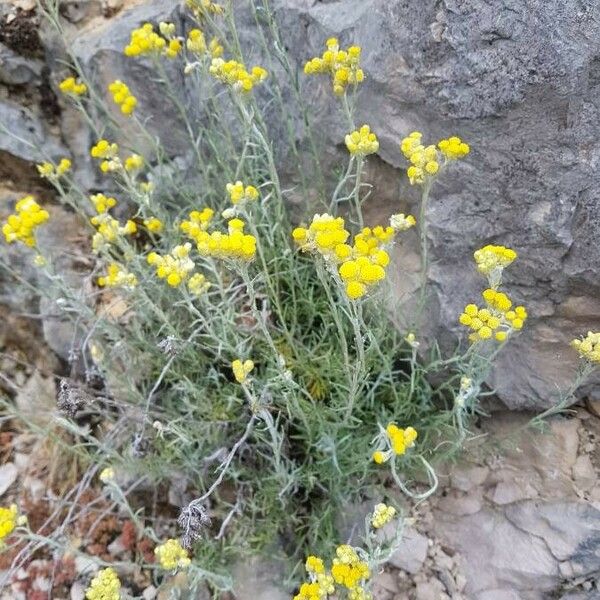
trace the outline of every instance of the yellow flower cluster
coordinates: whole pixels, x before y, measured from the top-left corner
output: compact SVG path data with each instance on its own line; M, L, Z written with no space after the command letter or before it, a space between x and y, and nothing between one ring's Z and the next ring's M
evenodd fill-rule
M244 361L237 359L231 363L233 373L235 378L238 383L244 383L250 373L251 373L255 366L253 361L248 359Z
M100 287L122 287L128 289L133 289L138 283L136 276L128 272L127 270L116 263L113 263L108 266L106 275L98 278L97 282Z
M59 83L59 88L62 93L66 95L79 96L84 95L87 91L87 86L78 79L77 80L73 77L68 77Z
M234 183L228 183L226 186L226 190L233 205L243 204L248 201L253 201L257 200L259 196L259 192L254 186L250 185L245 186L241 181L237 181Z
M163 230L164 226L163 222L159 219L155 217L150 217L152 218L144 219L143 223L147 230L153 233L159 233Z
M99 478L101 482L106 484L111 482L113 481L115 477L115 473L113 468L111 467L106 467L99 473Z
M486 245L486 246L474 252L474 258L479 272L485 275L489 275L494 271L500 271L511 264L517 257L517 253L513 250L504 246Z
M340 50L339 43L336 38L329 38L326 43L326 49L321 57L317 57L313 58L306 63L304 67L305 74L330 74L334 93L337 95L343 95L349 85L356 85L360 83L364 80L364 73L360 66L361 47L356 46L352 46L345 50Z
M571 342L571 346L578 352L580 357L592 363L600 363L600 333L590 331L583 340L576 339Z
M522 306L513 307L512 301L505 293L498 291L503 269L509 265L517 258L517 254L514 250L501 246L488 245L474 252L474 258L479 272L487 277L490 287L481 293L486 305L483 309L474 304L468 304L459 318L459 322L471 330L469 340L473 343L493 338L499 342L503 342L515 331L521 330L528 316L526 309Z
M189 215L189 220L183 221L180 226L180 229L190 237L196 241L201 232L205 232L214 215L214 211L209 208L205 208L201 211L192 211Z
M169 58L175 58L181 50L182 46L181 41L173 36L175 29L174 25L170 23L160 23L160 32L171 39L166 39L154 31L154 26L150 23L144 23L141 27L132 31L130 37L130 41L124 50L124 54L129 57L134 57L144 55L153 55L158 56L163 55Z
M121 111L124 115L131 115L137 105L137 98L131 94L128 86L123 82L119 80L116 80L109 84L108 89L111 94L112 94L114 102L120 107Z
M473 332L468 336L471 342L486 340L493 337L499 342L505 341L511 332L522 329L528 315L526 309L522 306L517 306L512 310L512 302L506 294L490 288L481 293L488 307L480 308L474 304L467 305L459 318L460 323L470 328Z
M400 232L405 231L416 225L416 218L412 215L406 215L406 216L402 213L391 215L390 220L390 225L396 232Z
M133 154L125 159L124 167L126 171L131 172L140 170L144 166L144 161L143 157L137 154Z
M323 214L315 215L309 228L297 227L291 235L302 251L317 252L327 260L339 264L338 273L344 283L347 295L354 300L364 296L369 289L384 279L386 275L385 269L390 261L389 254L381 247L391 241L395 233L394 227L377 226L371 229L367 227L354 237L353 247L346 243L350 234L345 228L344 218Z
M167 541L155 548L154 552L162 568L168 570L173 570L177 568L186 568L190 565L191 561L186 550L181 545L179 541L175 539L168 539Z
M334 217L326 213L314 215L312 222L308 228L299 227L294 229L292 233L293 240L299 245L301 250L311 252L317 252L325 258L339 262L350 256L351 252L351 247L346 242L350 234L345 228L345 223L343 217Z
M197 213L196 220L191 216L195 213L190 213L190 221L184 221L181 225L181 229L196 242L197 248L201 255L222 259L239 260L248 261L253 260L256 254L256 238L252 235L244 233L245 222L240 219L231 219L228 223L228 233L214 231L209 234L206 230L206 226L212 217L212 211L208 213ZM206 221L201 220L203 214Z
M57 179L66 173L71 169L72 164L70 160L66 158L62 158L57 166L49 162L45 162L37 165L37 170L41 177L51 180Z
M101 160L100 169L105 173L115 171L121 168L122 166L121 162L118 156L119 146L115 143L111 143L104 139L100 139L90 150L90 155L94 158Z
M407 170L407 175L411 184L424 184L427 178L437 174L440 168L440 162L443 160L451 160L461 158L470 152L469 146L457 137L452 137L447 140L441 140L438 144L438 148L434 145L424 146L422 143L422 133L416 131L411 133L401 141L400 147L403 154L411 164Z
M326 569L323 560L316 556L309 556L306 561L305 567L309 577L309 581L302 584L294 600L324 600L330 595L336 592L335 583L345 589L348 598L352 600L371 600L371 596L363 587L364 583L370 578L370 570L367 562L361 560L356 550L351 546L345 544L337 547L336 554L329 573Z
M199 296L206 292L210 287L210 283L206 281L206 277L200 273L195 273L188 281L187 286L190 293L194 295Z
M213 37L207 47L206 40L203 32L199 29L193 29L188 32L186 44L187 50L200 56L208 52L212 58L218 58L222 56L224 50L218 39Z
M0 507L0 546L4 543L3 540L9 536L15 529L18 523L18 511L16 505L12 504L9 508Z
M120 600L120 594L121 584L115 571L111 568L107 568L102 570L93 578L89 587L86 591L86 600Z
M470 151L469 145L463 142L459 137L454 136L447 139L443 139L438 142L438 147L447 159L454 160L462 158L467 155Z
M331 570L331 575L336 583L345 587L349 590L357 590L370 576L370 571L368 565L365 561L361 561L355 549L347 544L337 546L336 553Z
M378 152L379 144L376 134L371 131L369 126L365 124L359 129L352 132L345 137L345 143L349 153L353 156L364 156Z
M388 460L394 455L401 455L405 454L407 450L413 447L416 441L418 434L416 430L412 427L402 428L397 427L394 423L389 423L386 429L386 443L389 449L375 451L372 456L373 460L378 464L382 464Z
M137 232L137 226L132 220L128 220L124 226L121 226L118 221L106 213L101 213L91 218L90 222L97 230L92 239L92 247L95 252L99 251L104 245L114 242L120 235L130 235Z
M162 256L155 252L151 252L147 257L147 262L156 268L156 275L161 279L165 279L170 287L177 287L188 278L195 265L189 256L191 246L190 242L185 244L176 246L172 249L170 254Z
M248 93L252 90L255 85L264 81L268 77L268 72L263 68L259 66L254 66L249 73L243 64L237 61L233 60L226 61L219 57L217 57L212 60L209 70L210 74L218 80L230 86L233 90Z
M90 199L93 204L95 209L98 214L106 213L109 209L114 207L117 203L116 199L112 197L106 197L103 193L100 193L90 196Z
M371 519L371 523L373 527L377 529L382 527L388 523L393 519L396 514L396 509L383 503L379 503L374 507L374 511Z
M29 247L35 247L36 244L34 234L36 228L49 219L49 213L40 206L35 200L33 196L29 195L19 200L16 204L14 214L9 215L6 223L2 226L2 231L8 244L19 241Z
M224 10L220 4L216 3L211 0L186 0L186 4L192 11L197 18L200 18L206 15L212 15L219 16L223 14Z

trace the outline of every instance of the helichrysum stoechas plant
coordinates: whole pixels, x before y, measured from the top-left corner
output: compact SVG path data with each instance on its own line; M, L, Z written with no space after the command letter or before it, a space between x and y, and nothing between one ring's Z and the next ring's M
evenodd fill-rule
M91 288L73 290L48 261L49 284L39 290L62 307L81 337L75 336L72 355L85 366L84 375L111 403L93 403L87 410L103 427L75 427L66 417L61 420L101 472L99 486L124 506L132 499L118 486L113 473L143 473L154 486L167 485L175 471L195 496L178 517L179 545L173 532L157 552L158 563L168 571L188 564L191 581L209 575L218 587L227 587L221 576L237 557L286 540L292 560L303 559L307 551L331 553L337 516L348 503L360 501L387 472L411 498L422 499L435 489L436 477L430 463L441 436L452 440L464 434L491 358L524 324L527 314L499 289L502 270L515 258L503 247L485 247L475 256L479 270L489 279L481 304L465 308L464 326L477 337L464 354L444 360L435 349L431 362L418 356L425 343L417 318L411 331L397 331L387 315L395 300L388 287L390 269L403 269L393 259L393 247L412 226L421 229L424 291L427 268L426 204L432 183L458 159L468 158L469 145L454 136L427 147L417 133L400 142L408 161L408 178L423 194L418 218L389 206L390 222L364 222L365 165L378 150L378 131L355 122L356 88L364 78L358 45L343 49L335 38L327 41L324 54L307 62L306 74L325 76L345 120L337 142L346 146L341 177L315 176L322 166L307 104L270 12L261 12L259 46L267 50L258 67L249 61L235 31L234 4L189 0L195 23L144 23L132 31L123 53L152 67L162 100L176 111L172 130L187 136L189 169L184 172L145 125L161 115L144 115L134 101L135 82L113 82L110 90L95 88L82 72L58 85L94 127L91 156L106 187L85 191L60 163L41 164L41 173L55 186L58 198L79 213L89 230ZM306 562L309 579L299 590L302 599L342 593L352 599L368 598L368 586L381 558L374 536L393 515L393 509L378 505L368 520L367 549L344 545L328 561L315 556ZM35 231L49 214L31 198L21 201L3 229L6 239L35 247ZM313 206L293 224L284 201L290 188L279 174L280 150L297 159L299 191L305 199L317 196L324 209ZM303 116L310 145L308 170L298 141L295 112ZM275 146L269 117L275 113L291 119ZM187 77L185 101L164 71L166 66ZM133 109L126 140L114 115L114 101L126 114ZM158 543L167 536L156 534L138 506L129 508ZM45 15L61 31L59 4L48 2ZM430 478L428 487L406 486L416 470ZM118 577L108 574L103 587L118 590ZM449 389L456 389L455 406L444 411ZM588 344L582 341L583 363L592 364ZM105 116L96 124L87 108ZM390 424L377 432L368 423ZM449 377L440 387L430 382Z

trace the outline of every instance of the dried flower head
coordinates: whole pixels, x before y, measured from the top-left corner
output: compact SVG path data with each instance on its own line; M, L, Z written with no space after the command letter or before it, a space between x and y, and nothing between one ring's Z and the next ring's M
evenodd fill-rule
M204 506L196 501L192 501L191 503L182 509L177 522L182 531L180 539L182 548L190 549L196 541L202 537L203 530L209 526L211 521Z

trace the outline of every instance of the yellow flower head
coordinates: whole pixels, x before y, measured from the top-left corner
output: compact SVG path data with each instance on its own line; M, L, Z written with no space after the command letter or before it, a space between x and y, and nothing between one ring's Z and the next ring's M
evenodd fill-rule
M4 543L3 540L9 536L14 530L19 523L17 505L13 504L9 508L0 507L0 546Z
M155 217L151 217L143 221L144 225L147 229L149 231L153 233L159 233L163 230L164 226L163 222L159 219Z
M441 140L437 147L434 145L424 146L422 142L422 133L415 131L402 139L400 146L402 152L410 164L407 170L407 175L411 184L423 184L430 178L436 175L439 171L441 162L460 158L466 155L469 151L468 145L463 143L459 138L453 137L448 140Z
M469 145L465 143L458 137L454 136L447 139L443 139L438 142L438 147L447 159L453 160L461 158L467 155L470 151Z
M210 0L186 0L186 4L192 11L195 17L200 20L205 17L210 15L219 16L223 14L224 12L223 6Z
M151 265L155 267L157 276L161 279L165 279L169 286L173 287L177 287L187 279L195 267L194 263L189 257L191 246L190 242L185 244L176 246L172 249L170 254L162 256L155 252L151 252L147 257L147 262Z
M72 164L70 160L66 158L60 160L59 164L55 166L55 165L49 162L45 162L37 165L37 170L41 177L46 178L50 180L54 180L68 172L71 168Z
M97 233L93 236L92 243L92 249L96 252L107 245L117 240L118 236L135 234L137 231L137 227L134 221L128 220L124 226L121 226L119 222L107 213L102 213L90 219L91 224L96 227Z
M35 201L34 197L30 195L19 200L16 204L14 214L10 214L2 228L6 242L10 244L18 240L29 247L35 247L36 243L35 238L35 229L49 219L49 213L45 210Z
M140 170L143 167L144 161L143 157L137 154L133 154L125 159L124 167L126 171L131 172Z
M375 134L371 132L369 125L363 125L361 128L345 136L345 140L346 146L349 152L352 156L364 156L378 152L379 147L379 143Z
M316 556L311 555L307 557L305 565L306 571L312 574L318 575L324 573L325 569L324 564L322 559Z
M114 469L111 467L106 467L100 472L99 477L100 481L103 483L108 483L114 480L115 474Z
M495 270L501 270L510 265L517 257L517 253L513 250L504 246L486 245L486 246L474 252L474 258L479 272L487 276Z
M164 569L169 570L173 570L177 568L186 568L190 565L191 561L186 550L181 546L179 541L175 539L168 539L166 542L156 547L154 551L160 565Z
M226 188L227 192L233 205L244 204L245 202L249 202L257 200L259 196L259 192L254 186L250 185L245 186L241 181L237 181L234 183L227 183Z
M155 32L152 23L144 23L141 27L132 31L129 44L124 48L124 54L129 57L133 57L152 54L159 55L166 53L167 44L167 40Z
M244 65L238 61L232 60L226 61L219 57L213 58L209 68L209 72L214 78L231 87L234 91L238 91L244 93L248 93L259 83L263 82L267 78L268 73L264 68L257 66L248 71Z
M401 455L405 454L407 450L413 447L418 435L416 430L412 427L408 427L404 429L398 427L393 423L389 423L386 429L387 438L391 451L396 455Z
M206 281L206 277L202 274L196 272L188 281L187 286L190 293L196 296L199 296L206 292L210 287L210 283Z
M62 81L59 85L59 89L63 94L72 96L77 97L82 95L87 92L87 86L78 79L76 79L73 77L68 77Z
M246 360L243 362L237 359L232 362L232 368L235 378L238 383L244 383L251 372L254 368L254 362L251 360Z
M316 57L309 60L304 67L304 72L309 75L316 74L326 74L330 76L335 95L343 95L349 85L357 85L364 80L364 73L360 66L361 47L356 46L352 46L345 50L340 49L337 38L329 38L326 43L326 49L321 57Z
M372 526L377 529L382 527L393 519L396 514L396 510L394 507L385 505L384 503L380 503L375 506L371 521Z
M107 269L107 274L98 278L97 282L100 287L121 287L127 289L133 289L138 283L136 276L130 273L124 268L116 263L111 263Z
M256 237L244 233L245 223L239 219L231 219L228 223L228 234L217 231L208 234L204 223L194 222L191 218L190 221L181 223L181 228L196 242L199 253L205 256L229 260L252 261L256 254ZM212 211L209 216L212 218Z
M398 232L405 231L416 225L416 220L413 215L409 215L405 216L402 212L398 214L395 214L390 217L390 225L394 230Z
M492 338L499 342L504 342L511 332L522 329L528 315L526 309L522 306L513 307L512 300L504 293L490 288L483 291L482 296L486 303L486 307L480 308L474 304L467 305L459 318L459 322L471 330L469 341L474 342L487 340Z
M571 347L575 349L581 358L592 363L600 364L600 333L589 331L584 339L574 339L571 343Z
M339 546L336 550L336 558L334 558L331 570L331 575L336 583L345 587L349 590L353 590L359 587L365 581L371 577L367 562L361 561L356 551L353 547L344 544Z
M203 55L207 51L207 47L205 37L203 33L200 29L191 29L188 33L186 44L187 49L191 52L199 55Z
M93 204L95 209L98 214L106 213L109 209L114 207L117 203L116 199L112 197L108 197L101 193L100 193L90 196L90 199Z
M121 111L124 115L131 115L137 105L137 101L136 97L132 95L127 85L120 80L116 80L107 86L109 91L112 94L114 102L120 107Z
M120 600L121 593L120 595L121 584L115 571L111 568L107 568L98 572L98 574L93 578L89 587L86 591L86 600Z

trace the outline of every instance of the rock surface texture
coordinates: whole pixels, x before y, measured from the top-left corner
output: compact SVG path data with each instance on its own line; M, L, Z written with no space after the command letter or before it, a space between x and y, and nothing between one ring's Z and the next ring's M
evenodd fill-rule
M363 64L367 77L358 94L357 123L367 122L380 138L380 152L369 160L370 181L374 187L368 221L378 221L401 209L418 213L418 190L408 186L398 140L416 128L430 141L457 133L472 145L472 153L434 186L429 214L432 261L429 276L434 293L432 331L449 348L458 332L457 317L464 304L477 299L483 284L472 265L472 251L487 243L500 243L517 249L521 257L506 273L506 284L512 295L529 309L530 319L521 336L501 355L489 383L510 408L541 408L555 402L557 385L565 386L574 373L575 356L568 346L569 340L600 326L600 246L596 243L600 229L600 170L600 4L578 0L427 1L416 4L402 0L349 0L328 2L313 0L274 0L270 5L293 63L300 70L305 60L321 53L325 38L336 34L344 45L354 43L363 46ZM60 62L65 57L55 37L43 24L38 37L36 15L27 2L10 2L0 8L0 115L5 126L0 133L0 155L21 166L24 173L41 154L54 158L65 153L74 157L79 182L94 189L97 175L86 157L92 138L73 111L56 97L56 84L66 72ZM131 29L145 21L169 18L180 25L185 18L176 0L69 2L63 14L72 52L99 85L117 78L125 79L139 99L150 130L161 136L172 156L185 155L186 146L176 118L143 61L129 61L121 54ZM302 82L325 152L341 146L347 125L324 77ZM414 236L399 251L395 291L400 303L408 302L418 276L418 247ZM244 2L237 5L242 42L253 56L260 53L255 23ZM190 96L183 75L172 73L183 96ZM10 176L18 187L29 176L11 168ZM291 167L282 156L282 173ZM598 396L598 386L583 391ZM281 125L271 116L274 132Z

